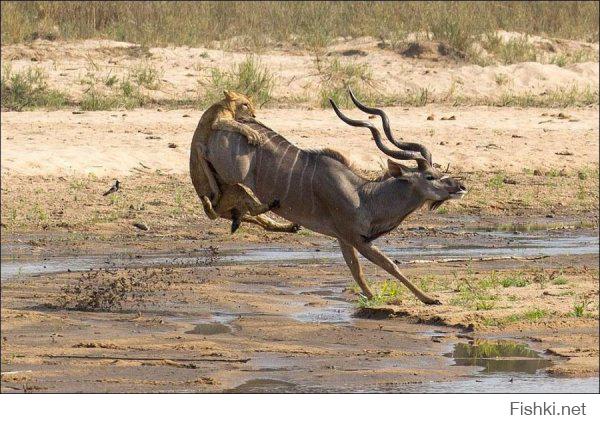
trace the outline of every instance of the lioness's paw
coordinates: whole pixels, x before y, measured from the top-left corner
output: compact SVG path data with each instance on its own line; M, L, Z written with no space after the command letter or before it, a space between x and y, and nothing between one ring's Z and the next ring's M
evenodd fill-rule
M252 144L259 145L263 143L266 139L263 135L255 131L254 131L247 133L247 138L251 145Z

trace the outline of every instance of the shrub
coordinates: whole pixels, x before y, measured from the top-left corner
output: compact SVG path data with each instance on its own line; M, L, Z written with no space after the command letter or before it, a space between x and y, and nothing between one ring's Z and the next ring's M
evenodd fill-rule
M53 109L61 107L68 103L67 96L60 91L49 88L47 82L47 76L42 68L36 67L30 67L25 70L18 72L12 72L10 65L5 65L2 70L0 94L1 100L1 106L10 110L16 110L18 111L35 107L45 107Z
M248 56L245 60L235 65L229 71L222 71L218 69L213 69L207 82L201 83L206 89L201 102L204 105L208 105L217 101L223 97L223 90L230 90L245 94L253 100L259 106L271 100L273 91L275 84L275 76L253 56Z

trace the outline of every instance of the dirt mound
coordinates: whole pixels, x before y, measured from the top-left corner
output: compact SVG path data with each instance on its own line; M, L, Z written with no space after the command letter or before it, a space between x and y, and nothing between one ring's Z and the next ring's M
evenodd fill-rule
M386 96L391 100L426 94L428 101L434 100L472 98L480 99L499 98L522 95L540 95L557 90L583 90L598 91L599 68L597 60L586 59L598 54L598 44L530 38L532 44L544 52L556 51L552 55L563 54L555 64L531 62L502 65L479 66L465 61L465 52L456 50L447 43L409 38L392 49L389 41L382 42L368 37L349 40L342 40L328 47L324 53L325 61L337 60L351 72L352 67L364 69L378 93ZM152 101L178 101L196 96L205 90L199 82L211 82L213 69L227 71L247 57L249 52L183 47L160 47L147 49L135 44L106 40L90 40L71 42L37 40L32 43L2 46L2 59L16 72L35 66L41 67L47 75L49 87L63 91L76 102L87 91L90 80L94 80L98 89L130 77L133 69L153 71L159 76L151 89L144 91ZM257 53L256 57L274 76L273 98L283 104L292 103L305 106L320 104L322 84L328 75L320 74L329 67L318 67L314 53L296 49L275 48Z

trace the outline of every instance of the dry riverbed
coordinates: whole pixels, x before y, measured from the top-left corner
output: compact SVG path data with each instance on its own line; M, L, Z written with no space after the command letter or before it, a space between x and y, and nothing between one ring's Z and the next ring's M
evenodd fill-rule
M421 140L431 147L435 161L463 179L470 192L464 199L444 205L434 213L419 210L398 229L377 242L415 282L443 302L443 306L425 307L382 271L365 262L366 271L380 296L374 303L361 300L333 240L303 229L295 235L266 232L245 224L231 237L226 221L210 221L203 214L187 175L187 150L199 111L40 112L2 113L2 391L85 392L359 391L412 392L437 391L598 391L598 108L564 110L499 108L457 108L433 105L423 108L390 108L393 126L408 140ZM374 171L380 166L377 151L366 134L338 123L326 110L262 110L263 120L303 147L325 146L341 150L363 169ZM118 193L102 196L117 177L123 184Z

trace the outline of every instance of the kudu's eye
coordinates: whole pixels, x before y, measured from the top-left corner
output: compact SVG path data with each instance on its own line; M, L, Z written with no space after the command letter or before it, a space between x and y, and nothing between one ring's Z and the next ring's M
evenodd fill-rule
M435 180L436 178L432 175L427 175L426 178L426 180L431 181Z

